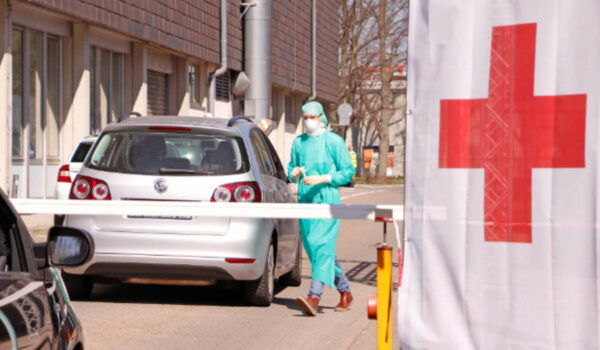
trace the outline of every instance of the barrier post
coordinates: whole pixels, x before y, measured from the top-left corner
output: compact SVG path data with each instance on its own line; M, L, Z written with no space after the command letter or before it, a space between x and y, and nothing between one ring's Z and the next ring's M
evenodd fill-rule
M392 262L392 247L384 243L377 250L377 319L378 349L384 350L392 349Z
M377 296L369 295L368 306L368 319L377 319L377 350L392 350L392 254L392 247L387 244L387 222L391 222L392 218L380 217L376 217L376 221L381 221L384 223L383 242L377 247Z

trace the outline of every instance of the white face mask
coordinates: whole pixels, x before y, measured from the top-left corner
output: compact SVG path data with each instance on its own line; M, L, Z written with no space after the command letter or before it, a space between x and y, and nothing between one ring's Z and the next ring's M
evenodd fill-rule
M306 133L310 136L315 136L319 134L322 128L320 121L316 119L308 119L304 120L304 126Z

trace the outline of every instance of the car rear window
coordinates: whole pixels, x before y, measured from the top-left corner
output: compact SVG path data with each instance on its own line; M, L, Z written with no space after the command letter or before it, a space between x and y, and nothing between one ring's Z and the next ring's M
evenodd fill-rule
M89 142L81 142L78 146L73 155L71 159L71 162L83 162L93 143Z
M107 171L137 174L158 175L220 175L241 173L249 171L247 152L240 136L234 136L210 134L140 131L115 131L103 134L94 148L86 166L90 168Z

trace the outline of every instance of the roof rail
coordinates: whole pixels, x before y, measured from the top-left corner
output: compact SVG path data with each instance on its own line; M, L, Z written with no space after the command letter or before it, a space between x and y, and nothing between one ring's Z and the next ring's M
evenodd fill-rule
M122 115L117 121L117 123L119 123L124 120L128 118L133 116L134 117L140 117L142 116L141 113L135 111L131 111L125 116Z
M237 121L241 120L245 120L252 123L253 121L249 118L245 116L234 116L228 121L227 126L228 127L230 127L234 125Z

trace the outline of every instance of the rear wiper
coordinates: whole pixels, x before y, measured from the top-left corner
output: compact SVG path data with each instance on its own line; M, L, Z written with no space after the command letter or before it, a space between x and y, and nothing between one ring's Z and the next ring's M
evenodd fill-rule
M194 175L211 175L215 173L208 171L201 171L193 169L187 169L169 168L165 168L163 167L159 169L159 174L164 175L185 175L189 174Z

